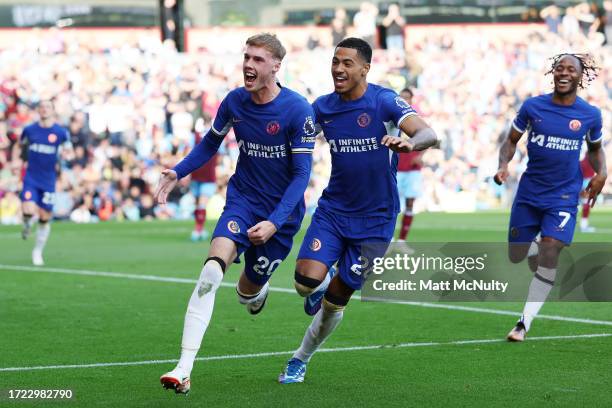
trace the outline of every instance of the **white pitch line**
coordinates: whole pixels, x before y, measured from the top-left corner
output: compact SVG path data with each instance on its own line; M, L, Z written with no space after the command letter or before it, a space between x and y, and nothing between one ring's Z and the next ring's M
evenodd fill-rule
M412 342L396 344L388 344L364 346L341 347L331 348L323 348L318 350L319 353L328 353L354 351L377 350L386 350L404 348L441 346L467 345L495 343L504 343L508 340L501 338L494 339L485 339L463 340L444 342ZM179 361L175 359L169 359L165 360L152 360L125 362L97 363L85 364L55 365L44 366L14 367L0 368L0 372L9 372L60 369L92 368L125 366L134 366L175 363ZM292 355L295 351L281 351L277 352L268 352L245 354L212 356L196 358L197 361L212 361L242 359L258 358L287 355ZM595 334L590 334L559 336L551 336L529 337L528 341L564 340L581 339L612 337L612 333L599 333Z
M403 301L391 301L393 302L385 301L388 303L400 304L423 307L463 311L470 312L483 313L513 316L521 316L521 313L506 310L482 308L476 307L456 305L452 305L440 303L419 302ZM554 315L539 315L535 317L539 319L562 321L598 325L612 326L612 321L605 321L582 318L578 318Z
M178 283L196 284L197 280L193 279L168 277L152 275L131 274L125 273L68 269L64 268L42 267L0 264L0 270L14 270L28 272L35 272L56 273L86 276L96 276L138 280ZM435 308L468 312L515 316L520 316L520 313L504 310L445 304L441 303L398 301L385 301L385 303L398 304L430 308ZM535 318L549 320L598 325L612 326L612 321L608 321L552 315L539 315ZM294 294L296 292L292 289L277 287L269 287L269 291ZM235 287L235 283L222 282L220 286L227 287ZM355 295L353 299L360 299L360 297Z

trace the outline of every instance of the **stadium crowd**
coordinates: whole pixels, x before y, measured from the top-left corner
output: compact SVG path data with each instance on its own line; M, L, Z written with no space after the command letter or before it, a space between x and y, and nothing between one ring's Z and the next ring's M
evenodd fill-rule
M0 50L0 85L0 216L2 224L20 222L19 195L23 164L18 142L22 128L36 119L36 102L53 95L59 122L68 128L74 151L63 151L54 216L79 222L165 218L191 219L196 203L189 191L189 180L183 180L166 207L154 206L152 192L162 168L174 165L193 147L196 132L206 132L225 93L242 84L240 49L216 53L203 49L181 55L152 35L135 38L113 47L62 36L62 31L51 31L30 41ZM418 210L470 210L506 206L526 161L524 145L513 163L512 182L500 188L490 180L496 169L498 146L521 102L528 96L552 90L552 76L545 76L549 56L568 50L592 52L601 68L599 78L580 94L603 110L604 128L609 129L612 122L612 49L597 32L563 31L561 23L558 31L525 27L518 36L484 35L474 27L429 33L416 43L407 42L406 51L376 49L369 80L398 90L410 85L415 91L415 106L443 139L439 148L424 154L424 192L414 208ZM332 90L329 71L332 37L339 34L330 29L325 40L291 45L279 81L310 99ZM209 203L209 217L216 217L223 205L224 188L236 162L239 148L231 132L222 146L217 163L217 194ZM318 140L310 185L306 193L307 207L312 209L327 182L331 163L328 149ZM612 196L612 177L603 194ZM611 144L607 146L608 157L612 156ZM412 27L406 27L409 39Z

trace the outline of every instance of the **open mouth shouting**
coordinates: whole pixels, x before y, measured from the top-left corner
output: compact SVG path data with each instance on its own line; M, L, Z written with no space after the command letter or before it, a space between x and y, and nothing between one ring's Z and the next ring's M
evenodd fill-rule
M335 88L343 88L346 84L348 81L348 77L344 74L334 74L333 79Z
M255 84L257 77L256 73L249 71L245 71L244 74L244 79L245 87L250 88L252 88Z

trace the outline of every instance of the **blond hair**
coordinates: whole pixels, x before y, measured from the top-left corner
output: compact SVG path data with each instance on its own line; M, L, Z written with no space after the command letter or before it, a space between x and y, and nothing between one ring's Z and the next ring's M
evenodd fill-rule
M278 39L274 34L268 33L262 33L251 36L247 40L245 44L249 46L262 47L269 51L275 58L282 61L282 60L286 54L286 50Z

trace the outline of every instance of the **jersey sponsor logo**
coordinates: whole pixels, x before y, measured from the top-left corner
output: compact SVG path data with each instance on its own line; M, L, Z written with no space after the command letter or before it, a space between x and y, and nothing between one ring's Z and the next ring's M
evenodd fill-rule
M234 234L236 234L240 232L240 228L238 223L236 221L232 220L230 220L227 225L228 230Z
M538 146L543 146L545 141L545 135L541 134L537 134L539 135L532 135L531 142L540 145Z
M49 143L55 143L57 140L57 135L53 134L55 133L51 133L48 135L48 139Z
M352 139L328 139L331 151L335 153L357 153L370 151L380 149L375 136L370 138Z
M569 128L573 131L579 131L582 125L580 121L575 119L569 122Z
M280 145L265 145L252 142L246 142L243 140L238 141L238 148L242 151L248 156L260 158L273 159L283 158L287 156L286 146L284 144Z
M277 121L270 121L266 126L266 132L271 135L276 135L280 130L280 123Z
M555 136L549 136L541 134L531 134L530 142L539 146L554 150L571 151L580 150L581 140L576 139L566 138Z
M315 125L312 117L311 116L307 116L305 122L303 126L304 133L309 136L310 136L314 135L315 131Z
M309 247L312 251L316 252L320 250L322 246L322 245L321 241L317 238L314 238L310 244Z
M364 112L357 118L357 122L359 126L363 128L367 127L370 123L371 122L371 118L368 114Z
M52 145L40 144L36 143L29 146L29 150L33 152L44 154L48 154L52 155L56 154L56 146Z

